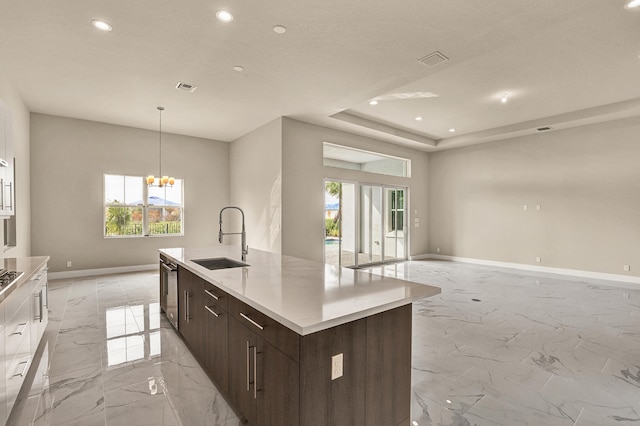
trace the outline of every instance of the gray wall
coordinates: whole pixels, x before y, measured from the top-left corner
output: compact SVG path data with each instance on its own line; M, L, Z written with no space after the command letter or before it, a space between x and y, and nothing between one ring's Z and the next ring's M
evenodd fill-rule
M429 206L430 252L463 257L609 273L640 276L640 117L628 119L434 153L429 155ZM631 265L631 272L623 272L623 265ZM542 263L535 263L538 255Z
M157 262L157 249L164 247L217 245L217 212L229 202L229 147L227 143L163 133L163 171L185 181L185 236L179 237L103 238L103 174L121 174L145 176L158 173L158 132L40 114L31 114L31 155L32 255L51 255L50 268L52 272L150 264ZM72 261L73 268L65 267L68 260Z
M5 258L29 256L31 252L30 240L31 230L30 215L31 211L30 200L30 127L30 114L19 95L0 69L0 99L11 112L13 120L13 146L16 168L15 185L16 191L15 196L16 210L16 247L9 249L1 256ZM0 225L0 245L4 239L4 228Z
M428 158L425 152L397 146L336 130L301 122L293 119L283 118L282 173L282 253L318 261L323 261L324 236L323 232L324 178L375 183L384 183L409 187L410 199L410 212L407 222L411 226L409 254L413 256L428 253L427 205L428 191L427 182ZM407 178L381 175L360 171L323 166L323 141L405 158L412 159L412 178ZM413 228L414 218L420 218L421 227Z
M232 142L230 150L230 194L231 204L242 208L245 214L248 247L281 253L281 235L282 183L281 179L282 163L282 120L279 118ZM224 231L233 232L240 230L239 213L225 210L223 218ZM240 237L229 237L224 243L240 244Z

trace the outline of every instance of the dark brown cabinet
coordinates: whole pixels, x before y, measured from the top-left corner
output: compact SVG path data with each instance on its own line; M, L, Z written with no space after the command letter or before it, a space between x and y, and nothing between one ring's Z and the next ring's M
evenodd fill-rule
M257 327L250 323L246 326L236 319L230 319L229 324L229 394L250 425L263 426L299 426L299 365L248 327Z
M209 283L203 280L202 284L203 288L203 308L205 312L204 338L205 366L206 370L218 387L219 390L226 394L228 387L228 350L229 346L228 337L228 313L226 307L227 295Z
M195 357L205 369L217 387L250 426L404 426L409 424L411 363L411 304L302 336L275 320L179 265L178 282L179 331ZM332 379L332 359L342 353L344 370L342 376Z
M202 281L196 275L185 269L179 266L178 271L178 298L179 302L178 309L179 320L178 324L180 332L187 343L196 359L203 360L205 352L204 331L204 315L205 311L202 307L204 303L202 295Z

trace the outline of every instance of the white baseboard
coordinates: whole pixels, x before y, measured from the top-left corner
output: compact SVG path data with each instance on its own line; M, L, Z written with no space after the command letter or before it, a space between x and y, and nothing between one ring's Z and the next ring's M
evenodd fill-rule
M615 274L586 271L562 268L504 262L462 257L433 254L422 254L424 255L411 256L411 260L431 259L452 261L482 265L523 270L535 272L549 273L563 275L585 278L640 284L640 277Z
M160 268L158 264L149 264L147 265L135 265L131 266L117 267L94 269L75 270L71 271L53 272L48 272L48 279L61 279L85 277L123 273L136 272L152 270Z

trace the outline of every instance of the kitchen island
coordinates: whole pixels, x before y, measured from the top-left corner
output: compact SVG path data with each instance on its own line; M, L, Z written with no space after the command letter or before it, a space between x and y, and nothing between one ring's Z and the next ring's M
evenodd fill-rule
M325 425L409 425L411 373L411 305L413 301L439 294L439 288L253 249L249 253L245 266L211 270L193 261L223 257L240 263L241 249L232 245L207 248L173 248L160 250L161 257L177 264L177 328L192 352L230 403L250 425L289 425L296 426ZM161 283L161 295L167 292L167 286Z

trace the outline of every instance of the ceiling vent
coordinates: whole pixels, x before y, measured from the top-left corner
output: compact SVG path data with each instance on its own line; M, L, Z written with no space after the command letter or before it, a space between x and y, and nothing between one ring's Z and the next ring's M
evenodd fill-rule
M176 84L176 89L192 93L197 89L197 86L182 82L178 82L177 86Z
M418 60L418 62L419 62L426 66L431 67L432 67L441 63L449 60L449 58L448 58L440 52L436 51Z
M547 126L543 127L537 128L537 131L541 132L550 130L553 128Z

